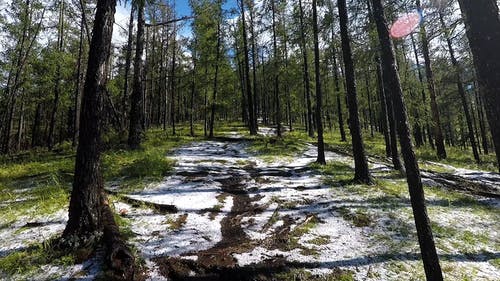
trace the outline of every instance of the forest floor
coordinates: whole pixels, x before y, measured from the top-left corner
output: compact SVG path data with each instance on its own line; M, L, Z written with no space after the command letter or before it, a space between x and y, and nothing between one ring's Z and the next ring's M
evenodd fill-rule
M220 138L188 142L169 151L167 157L173 168L162 180L144 184L124 185L120 179L107 182L107 188L121 228L137 255L142 273L139 279L156 280L425 280L405 179L390 168L384 159L370 157L370 167L376 183L370 186L353 184L349 181L353 176L353 160L349 155L331 148L326 155L328 163L324 168L315 164L316 147L304 140L282 141L267 137L273 131L265 128L260 139L249 139L237 132L229 132ZM429 161L424 177L427 204L445 280L500 280L500 174L460 168ZM75 257L45 258L43 242L61 233L67 219L67 202L58 202L68 194L46 193L54 198L50 208L34 207L28 215L16 211L23 202L42 195L20 183L0 205L0 280L99 280L102 270L102 251L98 251L92 259L75 265ZM32 267L16 265L21 260L32 262ZM439 172L429 167L441 167Z

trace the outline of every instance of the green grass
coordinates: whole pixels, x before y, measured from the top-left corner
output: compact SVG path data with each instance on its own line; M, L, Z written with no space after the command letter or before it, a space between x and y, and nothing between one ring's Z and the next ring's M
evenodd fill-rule
M307 217L306 221L296 227L290 232L289 237L288 245L289 249L300 249L300 253L305 256L318 256L319 254L318 250L314 248L310 248L303 245L299 242L302 236L308 234L315 227L316 227L319 221L315 215Z
M254 136L248 150L270 161L277 157L294 157L298 153L302 152L305 148L307 140L307 136L302 132L296 131L288 133L282 138L278 138L274 136L270 137Z
M482 164L477 164L475 161L471 149L463 150L462 148L446 146L448 158L443 160L440 160L430 146L423 146L415 149L415 152L419 161L428 161L437 162L450 165L461 168L475 169L498 172L498 169L494 153L490 153L489 155L481 155ZM365 131L364 140L365 148L368 154L379 157L385 157L385 145L383 136L381 134L377 134L372 138ZM340 134L337 132L327 132L325 135L325 146L344 152L351 153L352 149L349 135L347 142L340 142ZM427 163L421 167L438 172L449 172L449 169Z
M25 275L40 269L41 265L49 264L63 266L68 266L75 263L75 256L70 253L61 252L53 249L50 245L50 239L49 242L34 244L28 247L24 250L12 252L6 256L0 258L0 271L11 276L15 274Z
M307 243L317 245L317 246L326 245L330 243L330 236L324 235L320 236L319 236L308 241L307 242Z
M334 161L328 161L326 165L320 165L315 163L311 164L311 167L317 170L322 174L326 176L330 181L343 182L348 182L354 178L354 170L347 164L342 162Z
M295 269L288 272L280 273L275 275L273 280L288 281L354 281L355 279L354 272L347 270L342 270L338 268L334 268L332 273L320 275L315 275L306 270L300 269Z
M66 207L69 201L69 187L59 183L52 184L37 186L26 192L22 193L10 193L11 188L0 188L0 193L9 193L11 198L9 200L21 200L0 207L0 223L5 223L9 225L23 216L30 218L40 217L51 214Z
M186 223L187 221L188 215L187 213L185 214L179 215L178 217L174 219L170 217L167 219L166 223L169 224L169 229L174 231L177 230L181 229Z
M372 218L366 211L359 209L353 212L349 209L344 207L337 209L344 219L344 220L352 222L353 225L357 227L365 227L369 226L373 223L373 219Z

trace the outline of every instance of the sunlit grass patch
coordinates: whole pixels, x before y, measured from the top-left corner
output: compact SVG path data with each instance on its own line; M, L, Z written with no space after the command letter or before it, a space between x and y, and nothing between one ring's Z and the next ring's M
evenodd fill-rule
M287 272L281 273L275 275L276 280L285 281L354 281L355 277L354 272L347 270L343 270L338 268L334 268L331 273L325 274L314 274L310 272L303 269L295 269Z
M317 245L317 246L326 245L330 243L330 236L326 235L323 235L319 236L307 241L307 243Z
M477 164L473 156L471 149L465 150L455 147L446 147L447 153L447 159L439 159L436 154L436 152L427 146L416 149L416 155L419 160L424 160L443 163L446 164L461 168L474 169L485 170L489 171L498 172L498 168L496 162L496 158L494 153L487 155L481 155L481 164Z
M472 149L470 148L464 150L458 147L446 146L447 154L447 158L443 160L438 158L436 152L428 144L420 147L415 147L415 151L417 158L421 162L421 168L438 172L450 172L450 169L445 167L428 163L423 163L423 161L431 161L451 165L460 168L475 169L498 172L495 154L491 153L488 155L480 155L481 159L481 164L477 164L473 156ZM364 142L366 151L368 155L380 157L385 157L385 145L383 135L376 133L374 137L370 137L369 134L364 134ZM341 151L347 153L352 154L352 148L349 134L347 137L347 142L340 142L340 135L338 131L325 133L325 143L326 147Z
M47 242L34 244L26 248L26 249L13 252L4 257L0 257L0 271L8 275L29 275L29 273L39 270L41 266L50 264L60 266L69 266L75 264L76 257L71 253L64 252L53 249L51 245L52 240L48 240Z
M289 249L300 249L300 254L307 256L318 256L319 254L318 250L314 248L307 247L299 242L302 237L307 234L311 232L313 228L314 228L318 225L319 221L316 215L309 215L305 221L298 225L290 231L288 245Z
M320 165L315 163L311 164L312 168L317 170L328 178L328 182L334 181L339 182L348 182L354 178L354 170L347 164L342 162L334 161L328 161L326 165Z
M342 207L337 209L337 210L342 216L346 221L350 221L354 226L359 227L365 227L370 226L373 222L373 218L364 210L358 209L354 211L349 209L345 207Z
M22 217L28 217L30 218L41 217L52 214L67 207L69 200L69 195L70 191L69 187L62 183L56 182L48 185L34 186L31 190L21 193L11 193L12 199L13 201L7 204L0 206L0 222L7 223L12 223Z
M306 141L303 134L299 132L294 131L286 134L283 138L273 137L264 137L260 136L254 137L248 149L249 151L257 154L262 157L292 157L303 151L305 149Z
M30 179L36 179L37 176L58 173L73 173L74 167L74 155L67 155L55 156L51 154L53 156L47 156L47 158L29 158L17 161L7 161L0 164L0 182L8 183L15 180Z

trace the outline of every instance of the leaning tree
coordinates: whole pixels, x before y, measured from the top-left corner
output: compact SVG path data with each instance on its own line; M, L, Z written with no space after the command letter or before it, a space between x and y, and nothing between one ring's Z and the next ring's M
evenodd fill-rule
M80 121L80 131L75 166L75 172L69 207L69 219L60 241L60 245L73 248L90 247L96 247L98 242L103 242L107 250L107 263L119 279L128 280L133 279L134 269L134 257L121 237L106 196L104 192L100 156L103 103L106 86L106 69L105 65L109 57L111 49L111 42L116 4L116 0L98 0L96 10L88 61L88 65L84 87Z

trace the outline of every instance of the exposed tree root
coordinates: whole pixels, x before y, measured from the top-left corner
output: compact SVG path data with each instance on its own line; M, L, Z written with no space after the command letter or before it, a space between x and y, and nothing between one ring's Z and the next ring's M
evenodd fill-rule
M135 268L135 260L134 256L129 249L121 235L118 227L114 219L113 213L108 205L104 205L102 209L103 233L103 241L106 248L106 262L111 270L110 279L117 280L134 280Z

